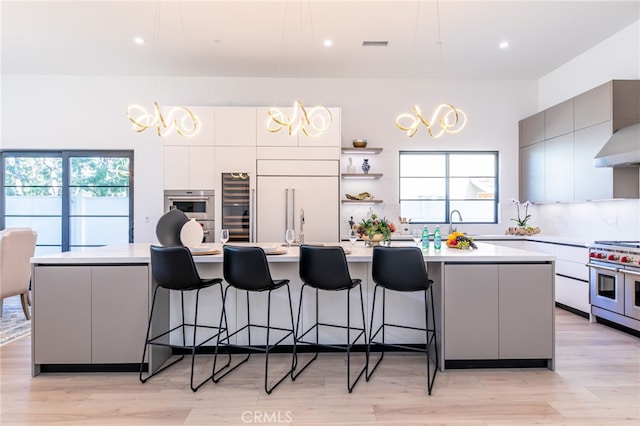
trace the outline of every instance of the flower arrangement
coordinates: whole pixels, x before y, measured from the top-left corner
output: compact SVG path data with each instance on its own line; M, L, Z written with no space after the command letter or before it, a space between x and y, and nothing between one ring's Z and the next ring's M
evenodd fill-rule
M370 219L363 219L357 226L356 231L361 238L365 236L372 240L375 234L382 234L384 241L389 241L392 233L396 231L395 225L386 218L380 218L375 214L371 214Z
M513 198L509 201L516 205L517 213L517 218L510 219L517 223L518 227L511 227L507 229L506 234L519 235L531 235L536 234L540 232L540 227L533 227L528 225L528 221L531 219L531 215L528 213L528 209L532 202L528 201L523 203ZM520 207L522 205L524 214L522 217Z
M528 209L532 202L528 201L523 203L513 198L509 201L516 205L517 213L517 218L510 219L517 223L519 227L527 227L528 222L531 217L528 213ZM524 215L522 218L521 215L520 206L522 206L524 210Z

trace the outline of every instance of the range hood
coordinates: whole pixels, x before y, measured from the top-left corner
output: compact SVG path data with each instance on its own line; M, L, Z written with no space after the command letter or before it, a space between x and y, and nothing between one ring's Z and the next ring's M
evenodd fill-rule
M640 123L634 125L622 128L616 131L594 158L594 165L598 167L635 166L636 167L640 166Z

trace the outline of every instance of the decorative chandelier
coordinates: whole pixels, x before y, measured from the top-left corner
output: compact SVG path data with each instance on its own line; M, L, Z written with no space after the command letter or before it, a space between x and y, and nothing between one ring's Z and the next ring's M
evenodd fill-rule
M432 114L430 120L426 120L423 116L418 105L414 105L413 110L414 114L405 113L398 115L395 122L396 126L401 130L406 132L409 137L413 137L417 132L421 122L427 129L428 134L433 138L437 138L441 136L445 133L454 134L459 132L466 126L466 114L461 110L456 108L450 104L443 103L438 106Z
M306 136L314 138L324 134L331 126L333 119L332 115L328 108L321 106L316 106L311 108L307 111L300 101L296 100L291 117L287 116L282 110L276 107L270 107L268 110L267 130L272 133L275 133L286 127L289 135L294 135L301 130Z
M446 133L453 134L460 132L465 126L467 121L467 115L461 110L448 103L441 103L434 110L429 120L425 119L418 105L413 105L413 114L407 113L403 113L397 116L395 122L396 127L406 133L408 137L412 137L416 134L421 123L425 126L429 135L434 138L438 138ZM436 43L439 47L440 66L442 69L442 46L440 16L439 1L436 1L436 9L438 39ZM416 14L416 20L413 51L415 57L415 40L417 35L418 21L420 2L418 2L418 11Z
M181 136L192 137L198 134L201 126L199 118L188 108L183 106L170 108L165 119L162 113L161 108L158 103L154 101L154 113L149 113L141 105L130 105L127 109L127 117L132 124L135 131L140 133L152 127L156 126L158 136L163 137L174 131Z

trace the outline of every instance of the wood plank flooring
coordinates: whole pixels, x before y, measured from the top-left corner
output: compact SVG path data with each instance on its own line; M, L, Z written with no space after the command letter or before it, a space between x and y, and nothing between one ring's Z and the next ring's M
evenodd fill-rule
M417 355L388 354L370 382L360 381L352 394L348 394L345 383L346 364L344 356L339 354L323 354L294 382L287 380L268 396L262 388L263 357L257 356L217 384L209 383L194 394L189 388L189 364L186 360L144 384L139 382L136 374L45 374L32 378L30 374L30 338L26 337L0 348L1 409L0 420L1 425L231 425L254 424L333 425L640 425L640 339L557 309L556 314L557 369L502 369L450 370L438 373L432 397L427 395L424 358ZM290 358L277 354L273 367L284 370ZM210 367L210 357L200 356L199 367L203 375Z

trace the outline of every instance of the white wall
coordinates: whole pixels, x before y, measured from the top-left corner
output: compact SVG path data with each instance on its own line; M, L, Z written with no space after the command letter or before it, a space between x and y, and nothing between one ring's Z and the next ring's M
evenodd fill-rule
M372 161L372 171L385 173L384 179L374 182L376 196L390 203L384 214L396 214L398 153L400 149L423 150L500 150L500 205L509 208L508 199L518 195L518 121L536 108L537 90L536 81L481 81L325 79L256 79L196 77L188 78L159 78L157 92L152 94L150 78L85 76L24 76L4 75L2 79L2 128L0 149L131 149L135 151L134 224L136 241L155 241L155 224L162 212L162 159L160 139L149 130L140 134L133 132L125 116L126 105L135 102L151 107L154 98L164 105L288 105L298 98L307 106L319 104L342 107L342 146L348 146L353 138L368 138L371 146L384 147L383 153ZM410 111L415 102L425 111L429 111L444 100L464 110L468 116L468 126L461 134L431 140L422 128L412 140L408 138L394 126L395 115ZM460 227L467 232L503 233L509 219L502 224Z
M542 110L575 96L612 79L640 79L640 21L638 21L545 76L539 80L539 102L538 111ZM616 200L595 202L540 204L532 208L533 217L532 222L540 226L544 233L573 237L588 240L607 239L640 240L640 200Z

